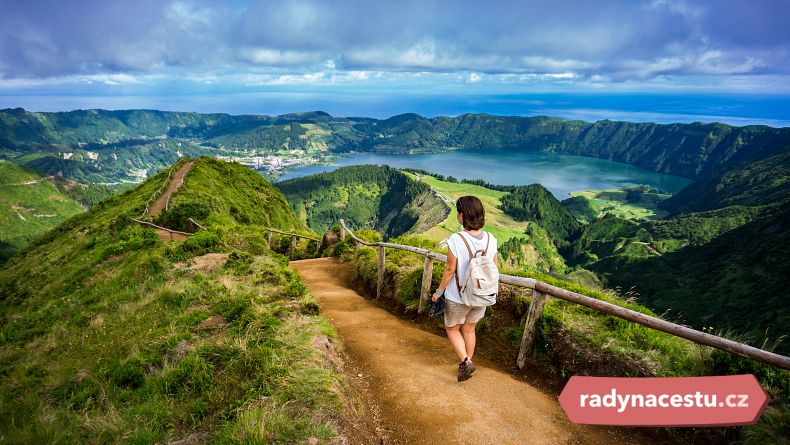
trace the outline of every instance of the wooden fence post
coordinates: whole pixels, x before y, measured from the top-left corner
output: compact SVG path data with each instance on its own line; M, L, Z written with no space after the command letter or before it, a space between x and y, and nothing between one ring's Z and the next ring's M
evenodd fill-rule
M267 237L267 245L269 249L271 249L272 233L274 232L269 231Z
M429 298L432 281L433 271L433 258L428 255L426 255L421 285L420 296L418 308L418 313L422 313L424 312Z
M543 293L533 290L532 295L532 300L530 304L524 327L524 330L517 359L517 368L522 369L526 363L526 358L528 353L531 349L535 338L535 333L538 323L537 323L541 316L546 297Z
M292 236L292 240L290 248L290 259L294 259L295 249L297 242L298 238L296 236Z
M360 250L361 246L361 244L357 241L355 239L355 250Z
M346 232L342 225L340 227L340 234L339 236L341 241L345 239L346 233Z
M377 246L378 254L378 273L377 288L376 297L377 299L381 297L383 289L384 274L385 262L385 246Z

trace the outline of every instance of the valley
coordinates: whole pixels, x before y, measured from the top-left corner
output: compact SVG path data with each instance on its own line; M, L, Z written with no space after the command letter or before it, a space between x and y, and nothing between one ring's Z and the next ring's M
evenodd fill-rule
M784 232L779 210L788 197L790 131L756 126L736 127L719 124L652 124L603 121L591 123L536 117L529 118L476 115L427 119L411 113L384 119L334 117L322 112L296 113L278 116L240 116L136 110L121 111L83 110L64 113L32 113L19 109L0 110L0 154L8 165L16 165L61 184L60 190L84 208L172 164L182 157L210 156L249 165L273 182L283 170L310 163L307 171L326 171L320 174L276 183L289 198L289 204L300 220L318 234L333 226L343 214L356 226L380 229L386 238L414 234L438 242L458 228L453 207L444 201L469 193L482 197L488 213L488 228L501 242L508 265L563 275L576 274L601 285L634 288L651 307L680 316L692 315L691 323L705 323L712 317L720 318L722 328L759 331L781 319L782 308L771 306L770 315L757 325L729 316L724 308L708 313L694 308L717 307L723 284L729 274L707 273L708 281L690 276L666 286L666 274L689 275L678 259L705 255L719 237L762 220L772 228L768 240ZM15 207L30 209L36 206L10 203L7 233L30 231L5 247L8 257L54 225L31 225L11 213ZM407 171L382 171L363 167L324 167L325 162L353 163L365 160L399 164ZM770 275L766 290L749 290L785 300L784 279ZM784 262L772 254L754 256L754 270ZM718 267L729 270L744 270L743 266L729 261L727 252ZM697 306L689 295L698 295L709 303ZM526 185L530 177L546 187ZM437 164L445 174L431 173ZM64 214L80 213L76 206ZM345 171L357 171L344 180ZM756 301L751 297L734 301Z

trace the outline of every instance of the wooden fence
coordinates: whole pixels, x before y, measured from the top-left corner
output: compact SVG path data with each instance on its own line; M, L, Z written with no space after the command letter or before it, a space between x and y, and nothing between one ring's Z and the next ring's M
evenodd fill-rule
M290 236L292 238L290 248L289 255L289 259L293 259L295 250L296 243L298 238L308 239L317 242L316 253L320 248L322 240L317 238L312 237L283 231L271 228L265 228L269 232L267 236L267 244L269 248L271 248L272 234L277 233L284 235Z
M776 367L790 370L790 358L721 337L692 329L600 300L563 289L534 279L501 274L499 282L531 289L532 297L517 358L517 367L522 369L526 362L527 354L531 349L535 339L535 334L546 298L550 296L574 303L660 331L698 343L769 364ZM357 249L362 245L376 248L378 253L378 277L376 299L381 295L384 277L385 248L405 250L425 256L424 266L418 312L424 312L430 293L433 265L433 261L447 262L446 255L415 247L385 242L366 242L355 235L341 218L340 222L341 230L340 237L342 241L348 235L353 238Z
M138 219L132 217L131 220L140 224L155 228L156 229L163 230L175 234L183 235L188 237L193 235L193 233L185 232L167 228L155 224L151 222Z
M148 212L151 205L161 194L167 187L170 181L173 172L177 164L176 162L169 170L168 174L160 188L158 189L151 195L146 203L144 210L140 217L141 218L145 217Z

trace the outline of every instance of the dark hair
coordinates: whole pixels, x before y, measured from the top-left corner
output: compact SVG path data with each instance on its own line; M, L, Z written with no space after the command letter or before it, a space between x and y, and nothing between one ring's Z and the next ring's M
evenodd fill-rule
M482 203L479 198L472 196L462 196L456 202L456 208L458 213L462 215L462 220L464 228L468 230L477 230L483 227L485 223L485 211Z

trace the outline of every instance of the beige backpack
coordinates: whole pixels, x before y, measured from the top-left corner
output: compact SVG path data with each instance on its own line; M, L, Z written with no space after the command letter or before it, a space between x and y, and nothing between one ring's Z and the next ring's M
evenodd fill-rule
M466 270L462 286L459 280L458 273L455 274L455 280L462 300L466 305L473 306L489 306L496 303L496 299L499 289L499 272L497 267L491 257L487 256L487 252L490 242L490 234L485 232L488 238L486 244L486 248L473 253L469 243L463 235L463 232L457 232L464 242L471 258L469 265Z

